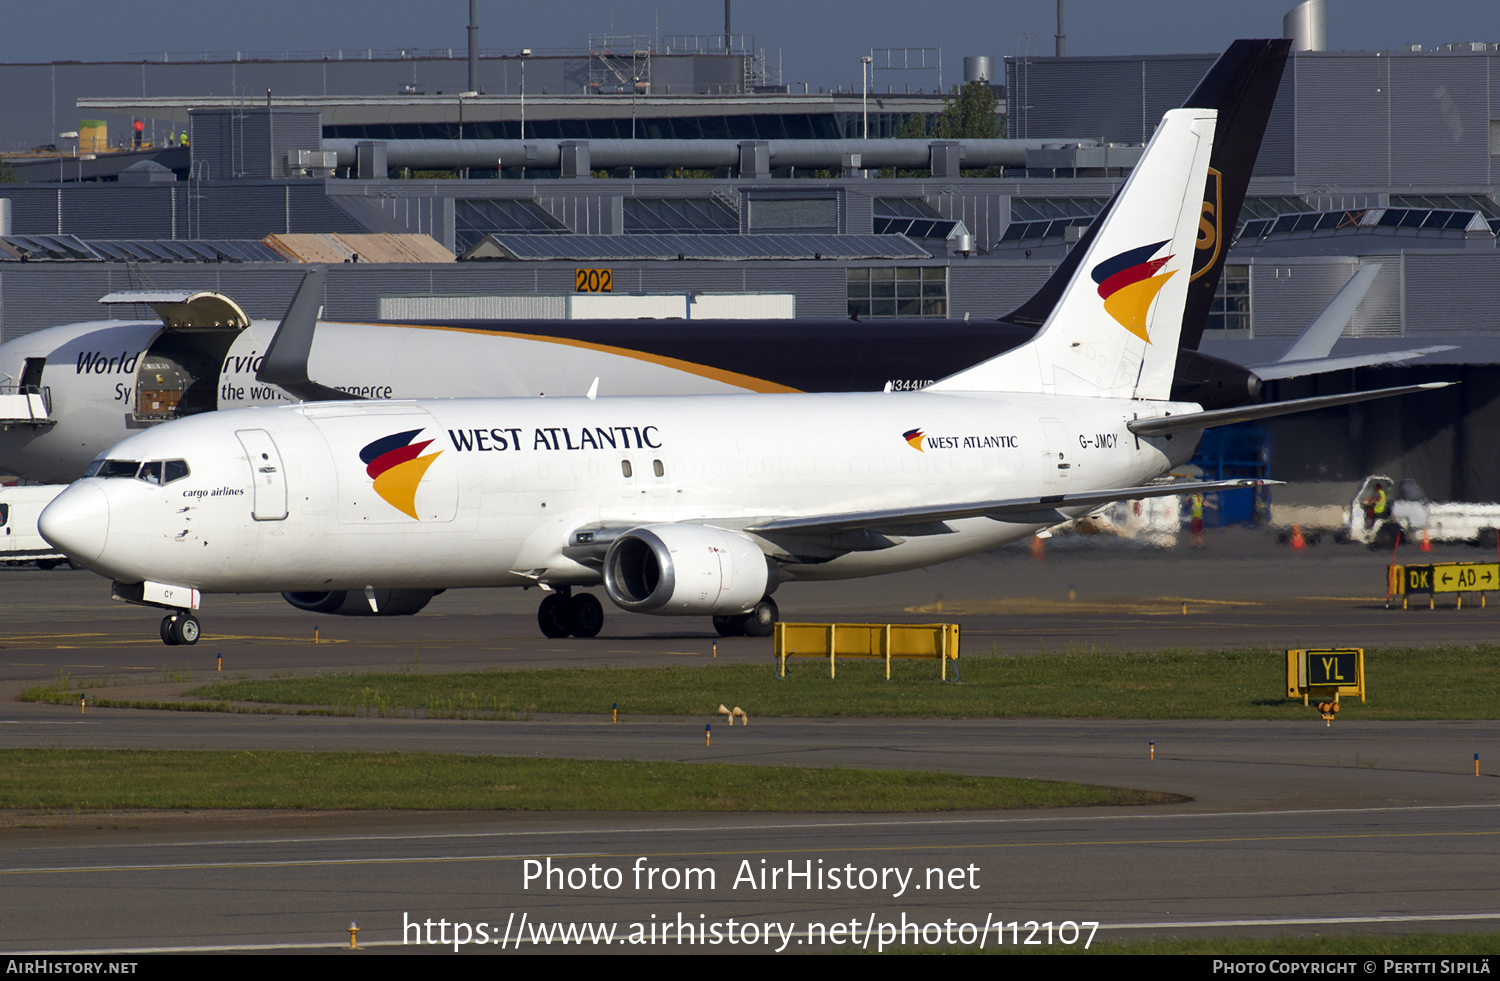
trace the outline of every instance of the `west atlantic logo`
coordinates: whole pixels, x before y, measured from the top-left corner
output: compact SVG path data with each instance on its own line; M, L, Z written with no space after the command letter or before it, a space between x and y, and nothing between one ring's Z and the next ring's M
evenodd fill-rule
M373 479L375 492L391 505L414 519L418 518L414 503L415 493L425 473L442 451L423 457L418 455L434 441L411 442L423 430L417 429L388 436L369 443L360 452L360 459L367 464L366 473Z
M1163 241L1123 252L1096 265L1091 272L1107 312L1128 331L1151 344L1146 327L1146 316L1157 294L1176 270L1157 275L1158 270L1174 256L1150 258L1171 240Z
M992 449L996 448L1013 449L1018 447L1018 438L1014 435L988 434L947 435L933 436L920 429L913 429L903 433L902 438L914 449L922 453L929 449Z

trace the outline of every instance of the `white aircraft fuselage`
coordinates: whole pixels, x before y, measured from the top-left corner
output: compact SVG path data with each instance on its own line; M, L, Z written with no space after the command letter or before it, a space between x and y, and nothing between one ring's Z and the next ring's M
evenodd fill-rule
M1124 426L1145 408L1139 400L997 394L915 394L482 399L382 403L319 403L214 413L134 435L108 452L110 461L186 461L188 474L161 484L133 477L89 477L79 482L46 513L43 532L94 571L121 582L161 581L206 592L593 584L601 580L599 565L576 557L575 531L686 524L735 532L769 518L1047 495L1141 484L1191 456L1195 437L1136 439ZM920 567L974 553L1023 537L1052 522L974 518L922 524L894 521L883 548L818 554L817 540L760 535L761 551L778 562L780 579L839 579ZM1152 413L1196 411L1196 406L1153 402ZM712 602L684 607L683 613L721 612ZM737 614L761 598L729 602ZM224 445L231 430L242 445Z

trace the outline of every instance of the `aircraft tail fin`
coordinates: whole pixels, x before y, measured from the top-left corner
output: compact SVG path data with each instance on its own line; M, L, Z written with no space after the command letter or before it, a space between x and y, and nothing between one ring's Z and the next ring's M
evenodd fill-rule
M1182 108L1206 108L1218 110L1218 122L1202 203L1202 215L1183 321L1180 348L1197 351L1222 274L1223 268L1292 44L1289 39L1243 39L1232 42L1184 103Z
M1189 108L1168 111L1119 194L1064 262L1071 274L1036 336L1024 345L932 384L928 391L986 391L1166 399L1170 391L1199 230L1201 193L1214 143L1216 110Z
M256 380L266 384L274 384L305 402L318 401L339 401L363 398L322 385L308 377L308 364L326 284L326 267L314 266L308 269L262 360L262 366L256 375Z
M1180 347L1196 351L1219 282L1235 224L1245 196L1290 49L1289 39L1237 39L1216 61L1181 107L1217 110L1218 125L1203 198L1203 213L1184 318ZM1105 220L1119 194L1107 201L1079 243L1073 248L1035 295L1000 320L1028 327L1040 327L1050 317L1076 270L1095 228Z

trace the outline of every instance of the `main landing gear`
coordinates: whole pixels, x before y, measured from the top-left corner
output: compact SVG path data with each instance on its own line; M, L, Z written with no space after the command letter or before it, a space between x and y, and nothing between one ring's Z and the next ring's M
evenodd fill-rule
M164 643L170 646L187 645L196 645L201 635L201 626L198 620L187 611L180 611L167 615L161 622L161 637Z
M570 635L581 638L595 637L602 629L604 614L601 604L592 594L584 593L572 595L569 587L562 587L558 592L549 594L542 602L538 610L538 622L542 632L547 638L562 638Z
M773 635L775 622L780 618L778 609L772 598L766 597L760 601L752 611L746 614L731 616L713 616L713 625L721 637L735 636L768 637Z

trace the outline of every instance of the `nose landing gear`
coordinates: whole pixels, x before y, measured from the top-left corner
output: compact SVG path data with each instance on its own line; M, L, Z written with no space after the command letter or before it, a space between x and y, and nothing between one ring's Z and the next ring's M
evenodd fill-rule
M196 645L201 635L201 623L190 613L185 611L170 614L161 621L161 636L164 643L170 646L187 645Z

